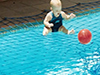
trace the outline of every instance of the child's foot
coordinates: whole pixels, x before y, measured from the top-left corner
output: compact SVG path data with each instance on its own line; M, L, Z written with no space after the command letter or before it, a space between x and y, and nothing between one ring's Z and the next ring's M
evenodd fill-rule
M71 31L70 30L68 34L74 34L75 32L73 28Z

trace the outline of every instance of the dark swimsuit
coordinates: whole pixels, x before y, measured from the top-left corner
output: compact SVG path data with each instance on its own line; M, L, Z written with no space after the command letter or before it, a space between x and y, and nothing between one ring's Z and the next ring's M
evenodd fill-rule
M54 25L54 26L50 28L52 28L52 32L57 32L60 26L62 26L62 21L63 19L61 14L57 17L56 18L52 12L50 12L52 16L51 22L50 20L49 23L53 23Z

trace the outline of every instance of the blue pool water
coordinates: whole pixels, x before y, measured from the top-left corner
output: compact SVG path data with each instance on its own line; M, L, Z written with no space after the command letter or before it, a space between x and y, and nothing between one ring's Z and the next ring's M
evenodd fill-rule
M100 12L99 12L91 14L87 15L86 15L65 21L64 19L64 23L63 23L66 28L70 30L73 28L75 30L75 34L73 35L68 35L61 32L50 33L46 36L43 36L42 33L44 25L41 25L37 27L26 29L28 30L20 30L16 32L7 33L3 35L0 35L3 37L0 37L0 75L99 75L100 73L100 69L99 71L100 65L100 29ZM77 37L78 33L81 29L88 29L91 31L92 35L92 39L90 43L85 45L84 45L80 43L79 42Z

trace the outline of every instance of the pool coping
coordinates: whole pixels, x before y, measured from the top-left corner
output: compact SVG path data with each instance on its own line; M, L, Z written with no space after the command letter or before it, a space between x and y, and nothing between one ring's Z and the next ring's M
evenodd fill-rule
M8 17L2 18L4 19L0 21L0 23L4 24L0 27L0 31L1 33L0 34L7 32L7 31L4 30L5 27L6 29L11 31L12 29L15 30L13 29L17 30L21 28L22 27L23 28L27 28L33 26L31 25L36 26L40 25L38 24L43 24L43 22L45 15L51 10L43 10L42 13L35 15L30 16L18 17ZM69 7L61 9L68 14L72 13L76 14L77 17L79 17L83 15L89 15L91 13L100 12L100 9L99 11L95 11L89 12L90 10L94 10L98 8L100 8L100 4L99 6L100 2L100 1L94 1L96 2L82 3L77 3L76 5ZM88 8L86 7L84 6L88 6ZM13 22L15 19L15 23ZM27 24L31 23L30 24L30 25ZM17 22L19 23L16 23Z

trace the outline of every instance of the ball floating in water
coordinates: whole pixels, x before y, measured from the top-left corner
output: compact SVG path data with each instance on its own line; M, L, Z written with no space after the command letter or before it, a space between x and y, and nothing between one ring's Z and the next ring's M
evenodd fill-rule
M87 29L82 29L78 34L78 39L80 43L84 44L88 44L91 40L92 36L91 32Z

